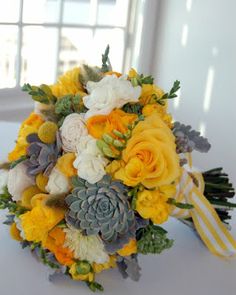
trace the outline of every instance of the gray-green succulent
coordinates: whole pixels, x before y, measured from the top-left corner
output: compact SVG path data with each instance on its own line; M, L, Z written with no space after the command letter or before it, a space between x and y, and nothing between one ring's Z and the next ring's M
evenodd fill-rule
M69 211L67 215L67 222L76 228L81 229L88 235L99 234L105 242L112 243L119 240L123 237L130 237L130 232L135 233L136 223L134 213L130 206L126 196L127 191L126 187L119 181L112 181L110 176L105 175L102 180L95 184L91 184L80 178L77 179L76 186L70 195L66 197L66 202L69 207Z

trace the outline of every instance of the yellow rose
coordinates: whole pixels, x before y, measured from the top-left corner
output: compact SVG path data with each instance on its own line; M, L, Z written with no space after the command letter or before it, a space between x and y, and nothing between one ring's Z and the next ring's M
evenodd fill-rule
M128 186L135 186L140 183L149 188L154 188L159 186L171 184L179 175L180 171L178 154L177 156L176 152L175 137L167 126L161 119L158 114L153 114L137 124L132 133L132 137L128 142L126 147L122 153L122 159L119 166L118 164L114 165L117 169L113 169L114 173L113 178L121 180Z
M166 112L166 108L157 103L152 103L154 104L148 104L144 106L142 110L142 114L146 117L147 117L155 113L159 114L159 115L163 121L167 124L169 128L172 128L172 116Z
M161 98L164 94L164 91L155 85L153 84L143 84L142 87L142 91L140 99L139 99L141 104L145 105L151 103L155 102L154 97L155 95L157 98ZM166 105L162 107L165 108L166 108Z
M164 191L158 190L144 190L139 192L138 195L136 203L136 209L140 216L144 218L145 219L151 219L153 223L158 224L165 222L168 218L170 211L170 206L167 202L168 198L174 195L175 190L173 186L169 186L169 188L167 187L162 190Z

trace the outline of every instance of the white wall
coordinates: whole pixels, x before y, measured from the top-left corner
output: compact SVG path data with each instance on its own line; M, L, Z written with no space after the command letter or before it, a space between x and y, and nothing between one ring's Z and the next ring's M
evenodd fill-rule
M180 79L182 87L179 104L172 104L171 110L177 120L190 124L195 128L204 130L212 145L211 151L207 154L195 154L195 166L207 168L224 165L225 169L230 173L236 185L236 60L236 0L230 0L161 0L157 16L156 33L156 41L152 44L155 53L152 71L159 85L168 90L175 79Z

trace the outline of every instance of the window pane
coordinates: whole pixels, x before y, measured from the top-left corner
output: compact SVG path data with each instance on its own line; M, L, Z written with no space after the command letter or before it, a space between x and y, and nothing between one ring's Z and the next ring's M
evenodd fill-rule
M13 22L17 22L19 19L19 6L20 0L0 0L0 8L1 6L0 13L0 22L8 22L6 23Z
M90 22L90 0L64 0L63 23L73 24L89 24Z
M57 29L53 28L48 28L36 26L28 26L23 29L23 36L22 59L21 84L28 82L38 85L43 83L48 84L55 82L56 63L57 49L57 37L58 33Z
M96 50L94 50L94 54L92 55L93 59L93 60L90 61L94 64L99 65L101 64L101 55L104 51L108 43L110 46L110 59L113 69L113 70L122 72L123 57L124 51L124 31L121 29L96 29L92 48L96 48Z
M87 61L87 57L92 53L92 30L88 29L82 29L66 28L62 30L62 36L61 43L59 69L59 73L61 74L70 69L78 65L83 61Z
M98 0L98 8L97 23L101 25L109 25L122 26L126 26L127 15L129 3L129 1L119 0Z
M59 0L39 0L35 1L29 0L24 0L23 11L23 22L30 23L42 23L46 22L50 23L57 22L59 19L59 11L60 5Z
M0 88L16 87L16 70L15 68L16 66L17 44L17 34L18 30L16 26L12 26L8 25L10 26L0 26L0 49L1 47L0 54L0 71L1 75L0 84Z

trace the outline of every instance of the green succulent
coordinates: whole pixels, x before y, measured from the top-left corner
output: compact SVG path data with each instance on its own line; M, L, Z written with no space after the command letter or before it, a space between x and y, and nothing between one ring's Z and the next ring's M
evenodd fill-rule
M107 242L113 242L120 239L120 237L129 235L129 232L135 230L135 218L133 210L131 209L126 195L127 191L126 187L120 181L112 181L110 176L105 175L102 180L95 184L91 184L78 177L76 181L76 186L70 195L66 197L66 202L69 207L69 211L67 214L67 222L76 228L81 229L88 235L100 234L102 239Z

